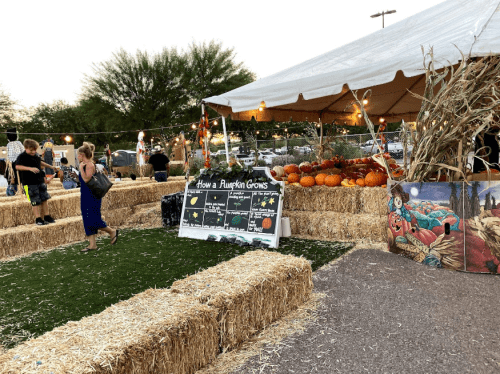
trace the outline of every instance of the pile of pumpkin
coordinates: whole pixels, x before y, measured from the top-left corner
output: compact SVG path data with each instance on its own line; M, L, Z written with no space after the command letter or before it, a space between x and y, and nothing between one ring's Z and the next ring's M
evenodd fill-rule
M299 165L293 164L283 166L276 166L270 171L273 178L277 180L284 180L286 184L305 187L311 187L315 185L333 187L339 186L346 187L378 187L386 187L388 176L385 169L371 158L367 158L347 160L341 157L336 156L329 160L324 160L321 164L317 162L304 162ZM392 172L393 177L398 177L403 175L403 171L387 153L382 156L387 159Z

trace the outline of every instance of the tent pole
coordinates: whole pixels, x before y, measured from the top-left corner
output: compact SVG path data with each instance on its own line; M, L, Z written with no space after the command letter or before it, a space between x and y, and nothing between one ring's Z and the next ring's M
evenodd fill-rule
M222 116L222 121L224 137L224 141L226 154L226 160L228 167L229 165L229 159L228 142L227 132L226 129L225 118L226 117Z

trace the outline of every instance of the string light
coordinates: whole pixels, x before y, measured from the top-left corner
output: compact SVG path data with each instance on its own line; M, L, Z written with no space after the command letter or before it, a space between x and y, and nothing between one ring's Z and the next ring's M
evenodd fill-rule
M385 118L381 117L379 120L380 124L381 123L385 122Z
M362 116L362 114L360 112L357 116L359 117L357 118L361 118Z
M192 129L196 129L196 124L193 123L191 127Z
M367 100L369 99L364 99L363 102L364 105L367 105L369 101Z

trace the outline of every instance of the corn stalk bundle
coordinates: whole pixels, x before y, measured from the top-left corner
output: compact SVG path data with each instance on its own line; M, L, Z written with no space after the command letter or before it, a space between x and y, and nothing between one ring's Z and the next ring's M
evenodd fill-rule
M478 59L471 58L463 55L458 67L450 66L439 71L435 69L432 48L429 53L424 55L424 64L426 75L426 86L423 96L413 93L414 97L422 100L422 106L417 118L411 158L411 163L406 180L410 182L421 182L426 181L437 172L437 177L446 172L449 181L464 179L470 168L467 162L468 155L473 149L472 138L480 135L483 131L487 131L498 121L498 117L495 113L500 107L500 99L498 91L500 87L500 55ZM489 173L489 164L483 160Z

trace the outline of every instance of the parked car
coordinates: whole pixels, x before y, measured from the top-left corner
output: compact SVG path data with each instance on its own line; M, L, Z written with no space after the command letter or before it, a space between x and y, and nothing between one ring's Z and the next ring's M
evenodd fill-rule
M402 143L389 141L387 143L387 149L392 158L403 158L403 154L404 150ZM378 148L373 139L369 140L361 145L360 148L365 154L373 154L378 153ZM381 141L378 138L377 141L378 145L385 149L385 146L383 146ZM412 145L408 145L408 152L410 153L412 149Z
M298 151L301 154L308 154L312 152L312 147L308 146L296 146L298 147L294 147L294 151Z
M258 159L260 160L264 160L268 166L272 164L272 160L276 157L278 157L278 155L270 151L261 151L260 150Z
M245 165L250 166L254 164L255 158L251 156L248 154L236 154L235 157L239 162L244 164Z

